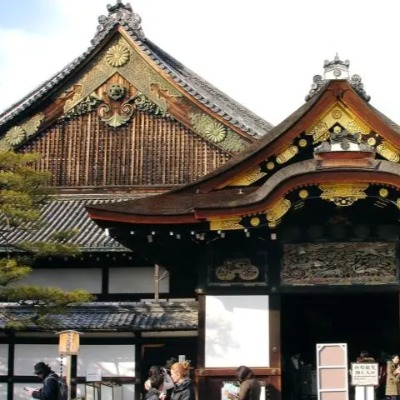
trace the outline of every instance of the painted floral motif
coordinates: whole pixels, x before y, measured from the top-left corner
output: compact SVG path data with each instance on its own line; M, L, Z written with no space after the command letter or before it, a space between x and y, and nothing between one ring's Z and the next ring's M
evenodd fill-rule
M122 45L115 45L108 50L105 57L108 64L113 67L120 67L126 64L130 57L130 53L127 47L126 47Z
M24 141L26 137L26 133L23 128L19 126L15 126L9 130L5 136L6 142L11 146L16 146L20 144Z

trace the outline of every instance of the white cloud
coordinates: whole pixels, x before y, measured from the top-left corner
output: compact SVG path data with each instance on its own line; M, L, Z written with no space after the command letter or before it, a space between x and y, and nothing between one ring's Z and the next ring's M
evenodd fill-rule
M278 123L302 105L305 96L308 92L314 75L323 73L323 60L333 58L337 51L341 58L351 60L351 74L361 74L367 93L372 96L371 103L394 120L400 121L400 105L396 100L396 94L400 88L400 77L398 73L399 57L397 42L400 35L400 26L397 22L396 0L386 0L383 4L368 0L361 2L338 0L334 3L324 0L282 0L278 1L242 0L204 0L190 3L186 0L131 0L132 8L141 15L143 30L148 38L215 86L272 123ZM0 110L22 97L85 51L96 31L98 16L107 13L106 5L115 0L48 0L57 22L57 29L50 35L32 35L18 31L0 31L0 60L5 60L0 65Z

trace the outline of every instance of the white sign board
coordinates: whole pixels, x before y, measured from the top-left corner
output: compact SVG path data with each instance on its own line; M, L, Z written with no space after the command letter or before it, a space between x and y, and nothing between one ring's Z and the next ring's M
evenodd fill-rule
M101 382L102 380L102 371L100 370L89 370L87 371L86 372L86 382Z
M378 384L379 371L379 367L378 363L351 363L351 384L355 386L377 386Z

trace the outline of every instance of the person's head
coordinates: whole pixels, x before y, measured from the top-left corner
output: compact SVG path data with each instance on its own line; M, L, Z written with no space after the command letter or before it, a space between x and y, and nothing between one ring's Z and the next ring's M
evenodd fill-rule
M189 362L185 361L184 362L180 362L174 363L171 367L171 377L174 383L179 383L189 376L190 369L190 365Z
M151 366L148 373L149 378L156 376L158 376L162 375L162 372L160 367L156 366Z
M41 380L42 379L48 375L51 370L51 369L48 364L46 364L43 362L38 362L34 367L34 374L38 376Z
M391 356L391 360L394 364L398 364L400 360L400 359L398 354L394 354Z
M164 378L163 375L159 374L160 375L154 375L149 378L151 388L153 388L159 390L160 390L164 382Z
M246 366L241 366L237 368L236 372L236 376L240 383L241 382L242 382L253 377L254 376L252 370Z

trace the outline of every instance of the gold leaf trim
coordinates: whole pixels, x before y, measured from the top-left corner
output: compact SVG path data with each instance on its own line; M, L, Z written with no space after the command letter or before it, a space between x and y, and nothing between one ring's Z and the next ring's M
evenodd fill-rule
M325 200L333 202L335 205L343 207L344 206L350 206L356 201L360 199L365 199L368 195L364 192L369 186L369 184L324 184L319 186L320 190L322 191L321 198Z
M210 230L214 231L217 230L232 230L243 229L243 226L240 224L241 218L232 218L228 219L224 219L212 220L210 222Z
M258 168L249 171L245 174L237 178L228 185L230 186L247 186L257 181L266 175L266 173L261 171L261 170L258 166Z
M278 225L282 216L283 216L287 213L291 206L291 204L290 200L283 198L282 198L276 202L270 209L266 210L266 217L268 222L268 226L270 227L274 227Z
M279 164L283 164L292 158L297 154L299 150L297 146L293 145L291 145L282 152L276 156L276 162Z
M400 159L400 156L396 148L386 141L384 141L379 145L377 147L377 152L383 157L390 161L398 163Z

